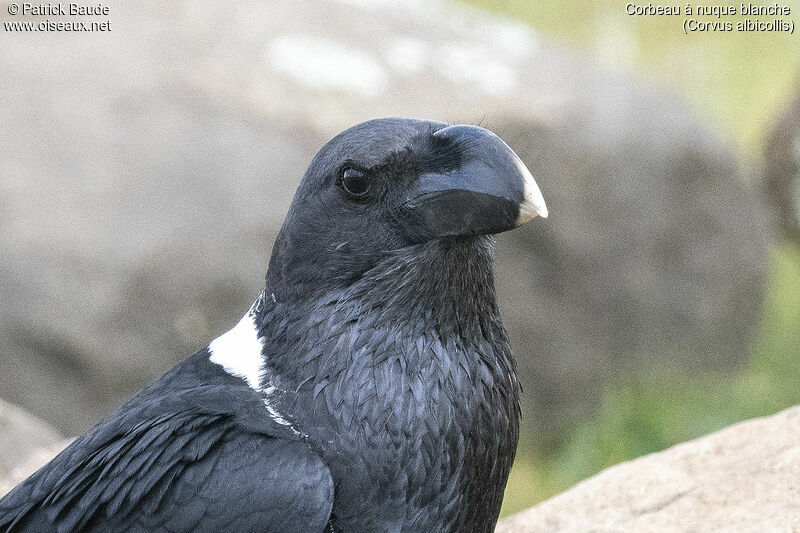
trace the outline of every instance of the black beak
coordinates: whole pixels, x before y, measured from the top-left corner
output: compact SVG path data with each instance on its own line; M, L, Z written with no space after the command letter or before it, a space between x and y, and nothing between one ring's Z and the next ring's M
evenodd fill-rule
M443 172L421 174L415 189L404 206L410 216L410 229L413 237L421 241L444 236L492 234L510 230L537 216L548 217L548 211L538 185L522 161L505 142L492 132L476 126L456 125L437 130L433 135L436 142L444 142L457 149L460 163L455 169Z

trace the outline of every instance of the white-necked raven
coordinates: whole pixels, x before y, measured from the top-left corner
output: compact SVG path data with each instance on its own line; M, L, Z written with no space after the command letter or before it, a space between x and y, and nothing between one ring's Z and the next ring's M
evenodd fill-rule
M505 231L547 211L539 189L523 163L501 139L484 128L410 119L377 119L352 127L323 146L304 176L274 246L263 292L235 327L149 385L0 500L0 531L75 531L398 532L491 531L496 522L518 438L519 389L514 362L498 311L493 284L490 234Z

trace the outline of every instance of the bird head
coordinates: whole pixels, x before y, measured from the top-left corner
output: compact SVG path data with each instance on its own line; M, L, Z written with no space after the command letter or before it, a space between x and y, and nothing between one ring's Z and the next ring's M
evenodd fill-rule
M313 159L300 184L274 247L267 284L283 293L293 286L331 287L352 282L389 252L437 239L486 235L510 230L537 216L547 217L548 212L539 188L530 172L512 149L495 134L481 127L401 118L388 118L368 121L347 129L328 142Z

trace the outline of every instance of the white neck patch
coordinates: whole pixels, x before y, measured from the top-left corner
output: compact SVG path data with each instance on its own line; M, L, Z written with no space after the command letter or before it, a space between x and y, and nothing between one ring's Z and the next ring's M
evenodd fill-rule
M259 336L255 320L255 314L259 311L264 297L263 292L248 312L232 329L215 339L209 345L210 361L221 366L230 374L244 379L252 389L260 392L265 395L263 402L272 420L281 425L289 427L296 436L304 435L272 405L271 396L276 392L276 388L268 381L262 387L262 376L265 370L266 364L262 351L264 346L263 338ZM273 293L271 298L275 303L275 297Z
M264 361L262 353L263 342L259 335L254 319L254 309L252 308L239 322L236 326L211 342L208 347L211 361L223 367L228 373L244 379L250 387L256 390L260 389L261 376L264 370Z

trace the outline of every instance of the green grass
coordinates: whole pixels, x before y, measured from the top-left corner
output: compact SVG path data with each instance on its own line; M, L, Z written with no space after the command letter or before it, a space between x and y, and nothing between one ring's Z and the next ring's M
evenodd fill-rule
M800 402L800 251L783 244L774 251L763 319L753 347L751 361L740 373L692 372L677 373L654 368L649 376L623 379L608 386L595 418L566 431L558 440L561 444L546 453L538 453L523 448L511 475L503 510L504 514L522 509L555 494L611 465L662 449L722 428L739 421L754 417L768 415Z
M533 448L533 439L523 436L504 502L503 515L530 506L611 465L671 446L748 418L772 414L800 401L800 252L785 243L773 249L769 284L760 327L752 348L750 362L741 371L732 373L654 368L644 377L622 377L607 387L595 416L553 438L554 445L546 450ZM742 162L751 167L758 166L764 137L774 117L793 95L800 77L800 36L783 33L708 33L684 35L681 28L683 17L628 16L624 12L625 3L614 0L543 0L534 3L517 0L463 0L468 4L500 13L530 24L543 39L583 51L602 68L628 72L663 84L685 98L708 127L730 142ZM800 0L787 0L780 4L791 6L794 23L800 22ZM691 1L692 6L716 3ZM661 4L686 6L686 2Z

